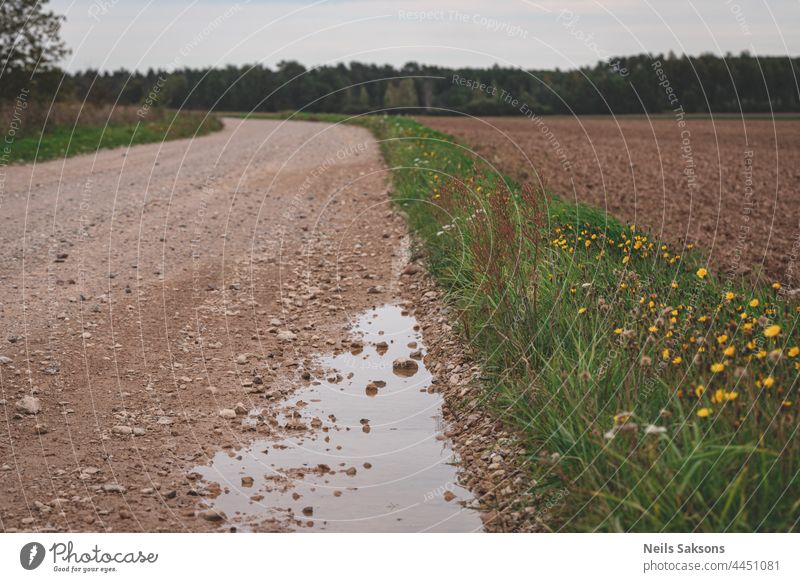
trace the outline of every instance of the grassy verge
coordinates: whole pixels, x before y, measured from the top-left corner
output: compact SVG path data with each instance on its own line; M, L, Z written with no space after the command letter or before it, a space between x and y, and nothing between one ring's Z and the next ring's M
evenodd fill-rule
M215 116L197 112L174 112L151 110L147 119L142 121L112 122L107 125L103 123L57 125L46 130L26 135L15 140L9 149L9 163L23 163L68 157L75 155L94 152L100 149L119 147L205 135L222 128L222 122Z
M531 486L547 506L557 491L562 502L548 510L545 526L556 531L796 531L800 512L800 409L797 396L800 356L797 303L777 283L751 284L717 278L692 249L676 250L593 208L565 203L549 193L520 186L484 167L449 137L404 117L372 117L352 120L369 128L381 141L387 163L393 171L395 196L426 248L429 266L460 313L461 329L485 367L483 403L499 417L518 428L526 442ZM302 118L341 122L342 116L314 115Z

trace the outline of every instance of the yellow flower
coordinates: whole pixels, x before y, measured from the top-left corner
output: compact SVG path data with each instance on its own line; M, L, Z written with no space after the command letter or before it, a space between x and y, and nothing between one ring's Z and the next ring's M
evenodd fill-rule
M673 364L677 365L681 363L682 361L682 357L678 356L676 356L672 361Z
M623 331L623 329L621 328L616 328L614 331L614 333L618 335L622 333Z
M632 413L627 412L623 412L615 415L613 418L615 424L623 424L627 422L632 417Z
M658 330L659 329L655 326L650 326L648 329L648 331L652 333L656 333Z
M672 281L671 286L671 288L676 289L678 288L678 283L676 281Z
M668 359L670 355L670 353L669 349L666 349L666 348L662 350L662 358L664 359Z
M794 346L788 350L788 353L789 357L796 357L799 353L800 355L800 347L796 346Z
M702 418L706 418L707 417L711 414L712 410L710 408L704 407L699 409L696 413L698 417Z
M707 269L701 267L697 270L696 275L701 279L705 278L706 277L708 273Z
M728 291L725 295L725 299L729 301L733 300L735 298L735 294L732 292Z
M586 309L588 308L582 307L578 309L578 313L579 315L584 313L588 310Z
M749 302L749 306L754 308L759 306L759 300L754 298Z
M725 364L723 363L715 363L711 365L711 372L716 373L722 372L725 368Z
M770 376L763 380L763 386L766 388L770 388L774 385L775 381L773 377Z
M775 282L772 284L772 288L775 290L779 290L781 289L781 285L779 282Z
M780 332L781 330L780 326L776 325L771 325L764 330L764 335L767 337L773 337L777 336Z
M705 387L702 385L698 385L695 389L695 395L699 398L703 395L705 391Z
M735 353L735 349L733 346L729 346L723 352L725 356L730 357L734 355Z
M719 345L720 344L721 345L727 342L728 338L726 334L722 334L716 338Z

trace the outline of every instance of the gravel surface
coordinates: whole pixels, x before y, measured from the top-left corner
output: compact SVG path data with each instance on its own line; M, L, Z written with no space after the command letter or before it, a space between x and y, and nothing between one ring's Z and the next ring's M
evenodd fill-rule
M563 117L522 118L483 118L427 117L421 121L468 144L487 161L520 180L535 180L538 173L552 190L564 198L587 202L625 220L646 227L672 243L695 242L725 276L760 275L779 280L792 289L800 286L800 121L792 119L711 119Z
M2 331L0 382L5 427L0 436L0 527L5 530L198 530L219 528L215 520L203 519L187 469L253 438L236 414L237 404L275 399L292 389L283 379L297 373L316 350L325 347L324 326L345 326L349 315L377 302L367 290L390 276L393 257L400 254L397 239L405 236L403 220L390 212L385 171L376 144L367 131L349 126L228 119L224 131L201 139L175 141L8 169L0 217L0 319Z

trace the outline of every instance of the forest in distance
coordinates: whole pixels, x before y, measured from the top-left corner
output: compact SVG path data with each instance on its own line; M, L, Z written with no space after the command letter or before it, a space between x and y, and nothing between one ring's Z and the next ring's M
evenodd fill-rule
M110 72L91 70L65 74L57 69L43 75L38 84L51 86L49 93L57 92L57 99L138 106L150 99L160 106L178 109L271 112L291 110L353 114L384 110L419 112L421 107L428 114L520 115L520 102L540 115L557 114L655 114L674 111L677 102L685 113L783 113L800 111L799 58L754 56L745 52L737 56L704 54L695 57L641 54L598 62L595 66L571 70L527 70L496 65L490 68L449 68L409 62L401 68L356 62L308 68L296 61L283 61L273 68L260 65L227 66L222 68L183 68L175 70L128 71L123 69Z

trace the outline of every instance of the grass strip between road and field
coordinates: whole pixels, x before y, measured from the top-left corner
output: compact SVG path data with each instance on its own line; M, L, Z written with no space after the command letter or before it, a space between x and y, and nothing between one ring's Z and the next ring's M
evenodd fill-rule
M117 121L112 118L109 123L83 122L48 127L44 132L38 131L19 137L8 147L7 163L29 163L69 157L105 149L203 136L223 128L222 122L215 116L200 112L181 111L177 112L153 109L146 118L135 121Z
M454 139L403 116L344 116L315 114L291 118L356 123L370 129L379 140L394 182L394 197L424 247L427 264L458 313L460 329L482 367L482 398L462 406L485 406L520 434L527 449L526 478L542 505L535 513L547 529L573 531L795 531L800 513L800 405L797 392L800 367L797 301L777 283L727 279L715 275L691 246L678 250L592 207L566 202L538 187L520 186L476 158Z

